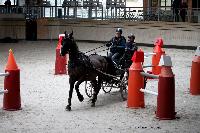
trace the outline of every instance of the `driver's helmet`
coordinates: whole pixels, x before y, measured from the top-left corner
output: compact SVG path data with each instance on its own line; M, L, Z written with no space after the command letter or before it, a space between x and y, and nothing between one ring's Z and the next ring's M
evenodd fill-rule
M120 32L121 35L122 33L122 28L118 28L117 27L116 32Z

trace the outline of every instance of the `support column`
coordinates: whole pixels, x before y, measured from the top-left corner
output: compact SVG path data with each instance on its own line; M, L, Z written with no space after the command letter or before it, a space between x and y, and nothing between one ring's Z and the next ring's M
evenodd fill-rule
M143 10L146 11L147 11L148 3L149 0L143 0Z
M191 22L192 18L192 0L188 0L188 22Z
M55 0L55 18L57 18L57 0Z
M143 0L143 17L144 19L146 15L149 11L149 0Z
M89 5L88 14L88 18L91 19L92 17L92 8L93 0L89 0Z

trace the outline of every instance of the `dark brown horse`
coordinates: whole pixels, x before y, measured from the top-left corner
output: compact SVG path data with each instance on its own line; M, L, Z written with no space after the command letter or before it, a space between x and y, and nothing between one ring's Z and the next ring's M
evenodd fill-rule
M92 102L91 106L94 107L97 99L97 96L101 87L102 78L102 74L99 73L99 71L107 73L109 70L108 71L109 66L108 59L105 57L95 54L88 56L83 53L79 51L78 47L73 37L73 32L69 34L66 34L65 32L65 37L62 42L61 53L60 53L62 57L68 53L69 55L68 69L69 77L70 88L69 92L68 105L66 106L66 110L70 111L71 109L71 100L74 86L79 100L81 103L84 99L83 95L80 94L79 89L79 85L84 81L91 81L92 84L94 89L94 93L93 95ZM99 78L98 79L98 80L95 79Z

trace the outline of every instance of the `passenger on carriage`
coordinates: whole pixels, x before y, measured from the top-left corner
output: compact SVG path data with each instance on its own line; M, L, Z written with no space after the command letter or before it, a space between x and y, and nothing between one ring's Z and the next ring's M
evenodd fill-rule
M122 30L121 28L117 28L116 31L115 37L114 37L105 45L108 47L110 47L110 52L108 56L108 57L112 59L112 60L117 66L119 63L119 59L123 56L126 45L126 40L124 36L122 36Z
M138 47L136 46L135 39L135 35L131 33L128 37L128 42L126 44L125 53L125 57L126 61L124 65L126 65L123 67L128 68L129 68L132 63L131 59L135 51L137 51Z
M135 35L131 33L128 37L128 42L126 44L126 51L130 51L130 55L132 56L135 51L137 51L138 48L137 47L135 41Z

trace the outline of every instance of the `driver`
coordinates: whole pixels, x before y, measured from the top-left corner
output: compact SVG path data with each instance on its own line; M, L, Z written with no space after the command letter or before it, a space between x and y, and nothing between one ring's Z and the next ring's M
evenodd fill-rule
M122 30L121 28L117 28L116 31L115 37L114 37L109 41L110 42L105 45L108 47L110 47L110 52L108 56L108 57L112 59L112 60L115 64L115 65L119 64L119 60L122 56L124 52L126 45L126 40L124 36L122 36Z

